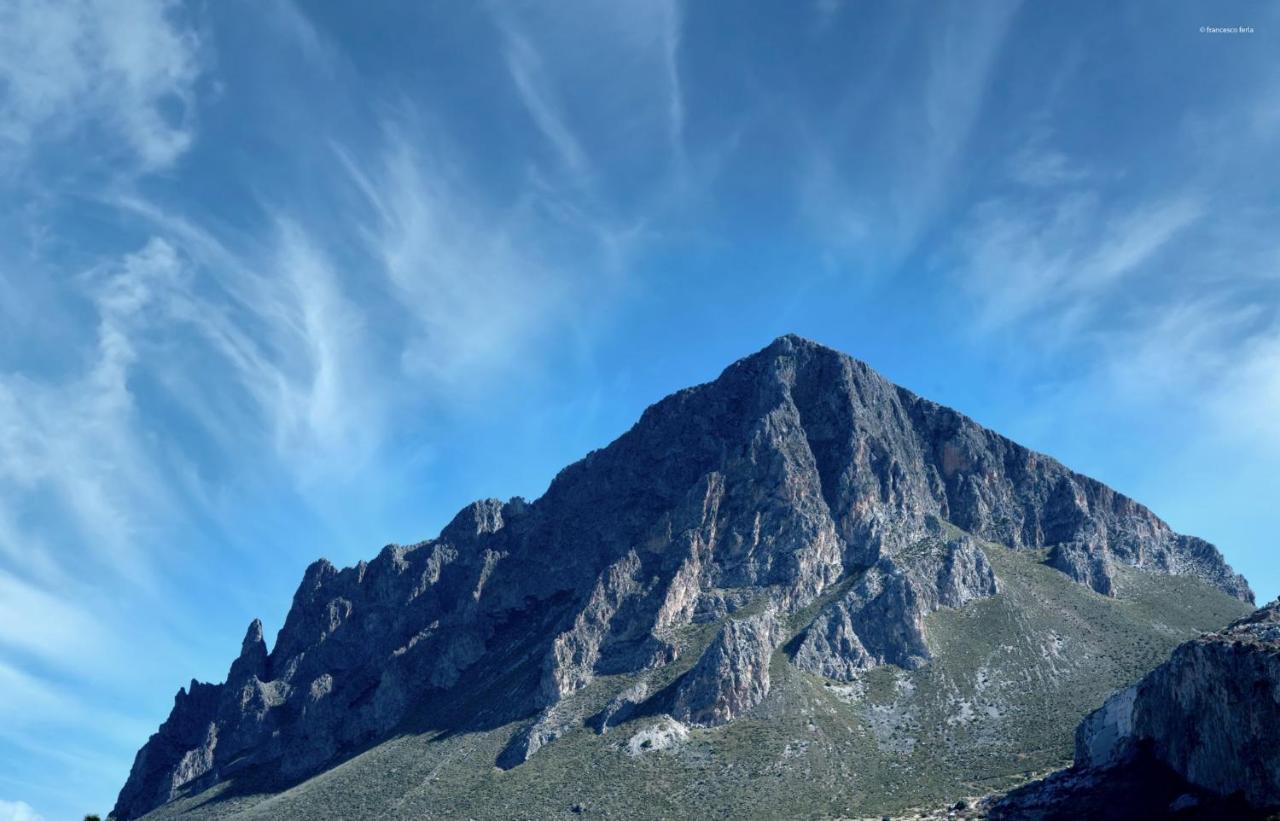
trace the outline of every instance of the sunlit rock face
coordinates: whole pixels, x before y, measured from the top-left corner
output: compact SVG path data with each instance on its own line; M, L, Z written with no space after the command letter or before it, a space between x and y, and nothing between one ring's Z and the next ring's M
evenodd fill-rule
M833 680L851 681L864 669L890 663L908 669L925 664L930 657L925 628L925 616L941 607L957 608L972 600L998 594L999 583L982 549L968 536L947 540L929 537L895 556L884 556L865 572L848 593L825 608L807 630L793 660L801 668Z
M483 500L467 507L434 539L410 546L388 545L374 560L341 570L321 559L308 568L270 653L255 621L225 683L180 690L171 716L139 752L114 814L130 819L172 799L244 773L285 783L309 775L425 711L449 716L463 730L533 717L499 763L516 767L581 719L557 705L600 675L654 670L681 660L693 662L673 688L618 705L629 712L641 701L690 725L731 722L768 693L770 656L795 639L794 664L832 678L847 679L876 664L921 665L930 660L924 615L1000 591L980 541L1022 549L1046 549L1050 565L1106 595L1115 563L1200 578L1240 599L1253 600L1248 588L1210 544L1175 534L1146 507L890 382L859 361L796 336L786 336L726 369L716 381L677 392L649 408L630 432L560 472L541 499ZM709 621L717 624L715 636L696 659L680 660L676 631Z

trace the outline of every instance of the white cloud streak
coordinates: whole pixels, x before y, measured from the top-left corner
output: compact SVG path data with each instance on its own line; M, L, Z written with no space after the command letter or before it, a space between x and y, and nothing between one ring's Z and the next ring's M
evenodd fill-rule
M150 575L139 548L147 522L128 512L161 507L170 493L152 467L145 441L140 437L128 379L138 355L134 342L134 328L151 309L160 282L174 275L174 261L167 247L150 245L140 253L128 256L117 269L94 271L82 278L89 288L97 319L96 342L83 369L64 381L38 380L17 372L0 377L0 489L0 521L12 529L29 508L50 513L49 504L63 516L42 515L39 519L72 525L88 555L95 555L100 566L142 582ZM0 554L16 555L21 543L0 545ZM12 531L0 535L16 539Z
M521 101L536 126L557 154L565 168L577 178L584 179L591 173L591 164L578 139L566 123L552 86L545 75L542 57L527 38L507 25L504 29L505 40L505 56L508 69Z
M144 332L150 343L145 363L148 373L169 389L172 397L229 451L238 450L257 438L300 478L335 469L357 470L375 445L379 408L364 375L364 317L347 297L327 256L297 223L279 218L262 254L234 250L209 233L151 211L162 236L151 238L142 254L163 259L171 271Z
M951 274L978 305L978 335L999 331L1016 335L1031 354L1050 358L1069 354L1082 358L1077 377L1058 392L1065 407L1073 394L1101 407L1134 409L1195 420L1204 439L1280 451L1280 333L1280 313L1276 312L1277 256L1257 224L1266 212L1238 213L1226 221L1210 206L1218 198L1213 179L1187 182L1125 201L1110 193L1104 177L1036 137L1007 166L1014 187L977 205L957 232L960 263Z
M1234 444L1280 455L1280 338L1280 317L1259 304L1244 303L1221 296L1205 296L1166 305L1132 317L1132 327L1111 330L1102 334L1101 343L1116 354L1106 359L1104 367L1095 380L1107 394L1129 402L1185 407L1204 416L1211 434Z
M990 78L1019 4L1016 0L986 3L945 17L929 28L930 42L928 71L924 87L917 131L908 132L918 151L917 171L902 188L895 186L890 196L899 206L898 218L903 250L910 250L952 190L957 160L972 134L991 86Z
M364 244L394 297L411 320L402 360L407 373L440 388L455 389L508 365L562 310L566 275L548 267L529 228L530 212L522 206L503 212L485 208L469 188L457 165L414 149L392 127L385 151L365 163L346 150L337 149L341 163L371 208L373 219L361 221Z
M663 60L667 83L668 102L667 108L671 149L679 164L685 163L684 137L686 112L683 87L680 74L680 50L682 39L682 8L675 0L669 0L658 5L661 18L661 39Z
M85 610L76 606L54 593L23 581L8 573L0 570L0 646L11 648L60 666L87 665L107 660L107 651L113 642L100 623Z
M35 811L32 806L23 801L0 800L0 821L44 821L44 817Z
M1054 149L1028 145L1021 149L1011 157L1008 163L1010 177L1016 182L1025 186L1050 188L1087 179L1087 174L1073 163L1065 154Z
M547 7L492 4L488 7L500 39L502 60L510 78L514 96L556 158L552 171L564 173L568 188L596 195L605 178L602 168L626 156L625 162L664 162L661 174L678 189L684 181L689 159L686 147L687 99L681 72L681 50L684 33L684 7L678 0L636 1L603 5L572 1Z
M980 301L982 329L990 330L1035 316L1073 327L1098 308L1099 301L1127 277L1139 272L1204 214L1199 200L1187 194L1135 205L1109 214L1100 197L1089 191L1069 191L1043 204L1022 198L989 200L977 207L969 223L960 232L965 262L957 273L962 285Z
M33 0L11 0L0 6L0 147L7 162L22 162L34 146L70 137L86 127L99 127L125 144L143 170L161 169L173 163L192 144L195 84L202 70L200 41L194 30L176 22L177 6L167 0L73 0L56 4Z
M850 95L832 122L804 123L801 174L797 177L800 212L819 245L826 248L829 265L851 265L875 276L892 272L910 255L957 191L957 182L969 171L958 163L979 121L991 88L991 79L1020 3L1010 0L969 7L943 7L918 38L906 38L899 43L926 47L922 76L905 78L893 70L869 74L867 81L850 85ZM818 4L819 30L836 23L856 25L837 2ZM909 30L908 21L877 22L883 29ZM900 56L892 48L881 57L889 67ZM877 156L876 164L859 168L858 157Z

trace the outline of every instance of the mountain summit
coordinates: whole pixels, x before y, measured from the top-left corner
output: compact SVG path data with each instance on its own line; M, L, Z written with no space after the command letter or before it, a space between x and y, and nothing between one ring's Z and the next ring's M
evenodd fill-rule
M396 738L456 747L476 779L510 779L559 747L568 753L628 722L636 732L612 753L618 768L643 767L648 751L705 748L727 760L738 753L723 746L743 716L781 726L800 714L769 706L803 690L806 705L845 692L878 756L919 756L909 735L880 736L866 689L883 668L896 677L937 675L963 653L949 654L962 622L1005 614L1036 641L1027 683L1070 689L1099 676L1125 685L1145 671L1109 661L1106 629L1148 630L1162 648L1237 616L1253 593L1210 543L1176 533L1143 505L886 380L860 361L791 334L730 366L715 381L677 392L648 408L632 430L559 473L539 500L480 500L461 511L437 538L410 546L388 545L372 560L340 571L323 559L309 566L271 651L255 619L223 684L192 683L177 693L172 713L140 751L113 813L117 819L134 818L181 798L194 810L207 801L273 793L341 764L352 768ZM1106 695L1049 720L1017 700L1016 683L992 679L1002 651L995 645L951 682L957 727L1050 721L1048 750L1070 744L1071 727ZM814 711L793 757L844 744ZM1175 587L1186 612L1151 617L1151 601ZM406 788L425 790L441 778L443 758L431 778L403 762ZM1053 630L1030 621L1048 602L1066 602ZM1074 642L1084 650L1068 661L1055 658ZM1006 693L972 718L975 706L998 691ZM917 684L892 698L923 698Z

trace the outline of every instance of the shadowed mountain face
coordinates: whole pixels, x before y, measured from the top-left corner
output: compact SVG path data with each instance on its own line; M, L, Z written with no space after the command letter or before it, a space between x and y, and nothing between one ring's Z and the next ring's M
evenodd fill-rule
M113 814L127 819L224 781L250 777L263 784L294 783L425 714L454 734L485 730L532 716L495 760L504 769L520 765L582 720L559 707L599 676L686 668L669 686L622 695L599 725L632 713L667 713L684 726L724 726L761 703L771 688L771 658L785 643L791 665L834 681L850 681L880 664L913 669L930 663L927 615L1001 593L982 542L1028 551L1097 593L1112 594L1118 565L1198 579L1239 600L1252 601L1252 593L1211 544L1178 534L1140 504L881 378L860 361L789 335L731 366L714 382L678 392L648 409L630 432L562 471L539 500L480 501L461 511L436 539L411 546L388 546L372 561L339 571L323 559L308 567L274 647L268 653L258 621L252 624L225 683L180 689L170 716L140 751ZM690 659L677 635L692 625L708 625L715 632Z

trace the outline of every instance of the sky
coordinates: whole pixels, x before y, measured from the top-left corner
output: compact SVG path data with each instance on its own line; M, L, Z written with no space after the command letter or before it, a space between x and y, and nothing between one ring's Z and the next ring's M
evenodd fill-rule
M342 566L434 535L467 501L539 495L560 467L611 441L667 392L714 378L727 364L792 331L855 355L895 381L1138 498L1180 530L1213 540L1265 601L1280 593L1280 493L1280 5L1230 2L928 3L631 1L327 3L131 0L0 0L0 716L0 820L106 815L140 748L189 679L221 681L252 618L278 631L303 568L321 555Z

